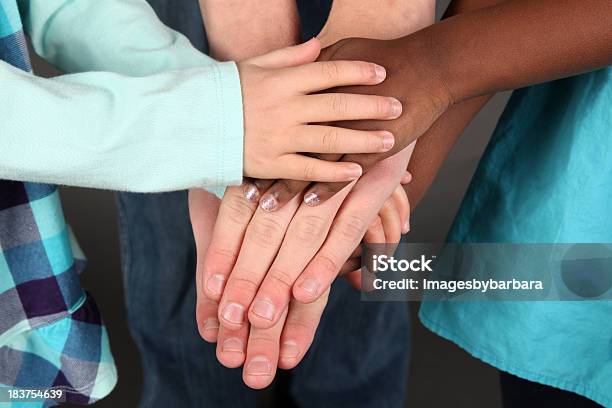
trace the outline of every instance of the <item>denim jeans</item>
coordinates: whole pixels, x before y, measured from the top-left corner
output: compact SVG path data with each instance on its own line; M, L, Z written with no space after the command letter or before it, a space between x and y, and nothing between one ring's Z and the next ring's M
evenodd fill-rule
M215 346L202 340L198 334L195 318L195 248L189 218L186 192L161 194L118 193L125 293L130 330L142 356L144 375L142 407L252 407L260 405L262 392L251 390L242 383L241 369L226 369L216 359ZM409 320L407 306L402 303L361 303L359 293L339 279L335 284L310 351L296 368L282 375L285 380L277 383L274 391L290 398L300 407L402 407L404 402L409 352ZM195 45L205 50L204 36L197 0L149 0L165 23L189 36ZM321 27L328 11L330 1L306 0L298 2L306 38L315 35Z
M217 363L214 346L199 338L195 318L195 249L189 221L186 192L161 194L118 194L126 301L131 333L142 355L144 374L143 407L248 407L257 406L258 393L243 385L240 369L228 369ZM312 347L302 362L288 374L287 390L278 390L289 395L301 407L402 407L404 400L409 349L409 319L405 303L383 303L361 302L359 293L339 279L334 286Z

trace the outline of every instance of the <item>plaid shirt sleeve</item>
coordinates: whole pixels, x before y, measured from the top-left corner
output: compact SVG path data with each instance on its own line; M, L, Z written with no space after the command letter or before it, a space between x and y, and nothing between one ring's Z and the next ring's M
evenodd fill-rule
M107 395L113 388L117 380L116 370L110 350L107 333L93 299L80 287L79 274L85 262L64 220L57 188L50 185L4 181L0 181L0 386L15 389L41 388L62 390L66 401L79 404L89 404ZM17 7L13 0L0 0L0 59L25 71L30 71L30 65ZM52 406L55 401L39 400L25 403L0 401L0 406Z

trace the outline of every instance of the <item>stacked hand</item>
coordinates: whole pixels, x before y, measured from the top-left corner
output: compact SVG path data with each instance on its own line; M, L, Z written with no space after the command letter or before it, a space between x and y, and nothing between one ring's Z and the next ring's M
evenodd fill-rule
M243 87L256 90L245 92L245 176L268 179L251 181L243 188L229 187L221 204L209 249L203 233L213 225L197 216L208 204L205 192L190 192L190 210L198 248L198 296L197 315L200 332L207 341L218 341L217 353L220 361L231 368L244 364L244 379L248 386L262 388L271 382L277 367L292 368L302 359L311 342L333 280L340 273L357 269L358 242L397 242L399 228L408 231L407 201L403 190L398 191L414 141L428 130L455 102L461 102L431 129L428 149L441 150L422 167L436 168L450 147L445 133L457 136L486 100L480 96L563 77L610 64L609 24L605 17L610 2L592 0L587 8L580 2L537 1L493 2L477 11L466 13L401 38L384 41L354 38L335 43L320 54L316 43L272 53L240 65ZM343 62L365 58L377 66L354 63ZM283 79L280 87L266 75L270 73ZM571 36L561 35L567 27L578 27ZM358 286L358 275L349 273L351 282ZM343 26L346 32L354 35L353 24ZM381 70L385 66L385 78L371 74ZM415 29L431 23L424 17ZM311 93L335 88L317 96ZM375 95L397 98L398 102ZM402 15L394 8L390 15ZM452 132L444 132L447 123ZM394 134L393 146L388 142Z
M321 115L306 117L307 110L300 110L296 117L279 123L287 131L276 133L279 141L290 132L298 137L309 132L294 132L301 127L322 132L327 147L334 141L375 136L387 142L377 148L348 147L349 142L339 148L309 149L310 159L330 170L332 165L359 163L359 170L371 170L357 180L349 181L336 177L327 184L311 185L339 192L327 201L304 193L313 177L281 176L279 181L270 180L269 169L262 170L268 180L255 180L240 187L228 187L221 203L215 226L201 214L215 201L208 193L194 190L190 192L190 210L198 254L196 279L198 298L196 314L201 335L206 341L217 342L217 355L220 362L228 367L243 367L243 379L252 388L263 388L273 380L277 367L288 369L298 365L310 346L327 301L331 283L340 273L356 288L362 287L360 268L360 242L398 244L402 233L408 232L410 207L402 184L411 181L406 169L418 132L398 132L390 147L391 129L400 130L408 119L399 111L392 117L385 106L404 86L399 78L384 88L380 86L392 78L385 77L377 81L363 78L345 86L365 86L354 91L369 98L360 100L340 86L328 81L323 85L335 88L322 95L306 95L325 87L294 88L292 98L317 98ZM262 177L261 173L251 171L247 160L265 157L266 151L248 148L248 127L252 124L261 130L272 123L250 122L249 118L267 117L266 110L251 110L249 100L259 104L258 96L245 95L245 176ZM336 57L348 44L340 43L324 50L319 57L319 63L327 75L338 77L340 66L346 64L344 58ZM421 6L406 14L415 18L413 22L398 21L398 34L412 26L414 30L431 23L434 9L427 11ZM342 2L335 2L322 39L328 45L344 35L335 31L337 18ZM305 158L294 153L304 152L290 142L274 157ZM303 69L295 66L314 61L314 51L308 57L284 58L283 65ZM370 27L379 26L381 38L394 30L388 30L389 15L377 24L369 17ZM391 99L376 97L373 92L364 92L364 88L377 88ZM357 55L361 50L347 48L357 60L362 60L370 51ZM362 110L361 103L372 105L359 115L347 113ZM269 157L260 164L269 166L275 158ZM352 153L372 153L367 155L343 156ZM280 108L274 102L261 106ZM393 157L379 155L393 150ZM375 100L383 104L374 109ZM384 50L374 57L383 58ZM284 87L299 83L297 79ZM279 90L270 88L271 95ZM345 27L350 32L355 28Z
M238 64L243 92L244 116L244 175L251 177L323 181L349 181L358 179L362 173L361 166L347 162L335 163L306 156L298 153L368 153L387 152L394 147L393 133L374 129L358 130L322 125L327 122L365 120L391 120L401 116L402 106L395 98L382 96L345 93L315 93L330 88L348 85L372 86L385 80L386 72L383 67L371 63L355 61L337 61L315 62L321 49L318 40L314 39L299 46L284 48L258 57L252 58Z
M352 183L331 199L317 207L304 206L299 195L277 212L266 212L245 200L239 187L228 188L221 204L209 248L205 238L212 225L197 214L208 207L207 192L190 191L190 209L198 253L197 285L198 291L197 318L201 336L208 341L216 341L218 360L230 368L244 365L243 377L246 384L254 388L266 387L272 380L277 367L291 368L298 364L310 346L325 305L330 286L347 261L353 259L343 270L350 272L358 268L353 255L362 238L377 242L399 242L401 225L408 219L407 199L396 188L402 180L407 181L405 169L410 152L406 150L380 163L358 181ZM358 275L352 274L352 282L358 285Z
M409 146L414 147L413 143L419 137L452 105L452 98L440 76L440 71L433 58L425 58L432 53L420 51L421 44L407 44L415 48L409 55L418 55L419 58L406 58L398 58L397 55L406 55L406 42L399 40L384 41L378 40L354 38L340 41L322 51L319 61L331 61L349 59L368 54L368 59L386 67L388 75L384 82L374 86L341 87L334 91L341 92L368 94L393 95L402 102L403 112L397 119L382 123L382 128L395 136L394 147L388 151L376 154L325 155L321 157L329 161L340 160L359 164L365 172L381 160L394 154ZM282 180L273 184L269 182L250 182L245 188L246 199L259 200L262 208L268 211L274 211L284 206L288 201L308 188L303 195L304 202L308 205L315 206L325 201L346 186L348 182L331 182L319 183L309 186L308 182L296 180ZM334 123L338 127L364 131L381 129L381 121L362 120Z

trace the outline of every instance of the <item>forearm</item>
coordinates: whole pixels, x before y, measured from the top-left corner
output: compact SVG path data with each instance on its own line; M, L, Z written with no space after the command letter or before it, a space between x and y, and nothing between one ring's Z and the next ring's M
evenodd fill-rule
M262 0L258 1L224 0L199 0L212 56L220 60L240 60L274 50L283 47L295 44L300 41L300 31L299 20L295 0Z
M552 80L605 66L612 63L612 26L609 19L612 14L612 3L608 0L514 0L478 10L460 14L401 40L407 49L416 49L420 46L434 51L432 64L438 69L453 101L457 102L477 96L521 87L536 83Z
M411 183L404 186L409 198L412 208L415 208L431 186L441 166L465 128L493 95L488 95L470 99L456 105L450 109L417 141L408 169L413 177Z
M461 102L449 109L416 143L415 149L408 169L413 175L412 182L404 186L409 198L412 208L416 207L431 186L442 164L466 127L486 104L493 95L486 95ZM508 0L454 0L449 6L443 18L448 18L458 14L503 3Z

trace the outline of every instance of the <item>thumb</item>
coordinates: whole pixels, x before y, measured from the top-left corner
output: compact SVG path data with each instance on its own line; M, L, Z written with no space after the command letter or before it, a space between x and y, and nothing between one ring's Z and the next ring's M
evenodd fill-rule
M282 48L250 59L247 62L257 65L263 68L273 69L297 66L316 61L320 53L321 49L320 41L316 38L312 38L312 39L304 43L294 46Z

